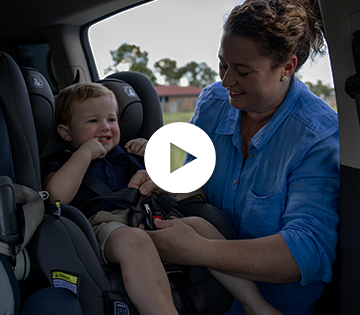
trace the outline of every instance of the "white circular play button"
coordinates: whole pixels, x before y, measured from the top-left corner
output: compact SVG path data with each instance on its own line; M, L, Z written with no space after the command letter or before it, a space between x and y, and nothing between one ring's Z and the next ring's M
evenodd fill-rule
M213 173L216 161L215 149L211 140L205 132L197 126L187 123L182 123L172 123L164 126L155 132L149 140L145 152L145 167L150 177L156 185L168 192L175 193L188 193L196 190L204 185ZM176 146L195 157L195 159L175 171L170 172L171 148L172 144Z

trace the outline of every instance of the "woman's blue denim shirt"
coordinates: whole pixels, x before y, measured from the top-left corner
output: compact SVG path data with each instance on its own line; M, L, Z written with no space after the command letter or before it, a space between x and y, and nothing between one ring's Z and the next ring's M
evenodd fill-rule
M238 239L247 239L263 237L278 233L282 235L301 272L301 279L299 283L278 284L258 283L259 290L269 302L287 314L311 314L310 308L323 291L325 283L331 282L332 266L336 255L339 193L339 169L340 165L338 121L336 112L320 99L313 95L301 81L294 78L285 99L268 122L249 142L250 153L247 159L243 161L240 127L241 123L241 112L230 105L226 89L218 82L204 89L199 98L191 122L205 131L213 142L216 152L216 164L214 172L204 187L210 203L222 210L230 221ZM242 314L241 306L237 302L228 314ZM192 156L187 155L185 163L191 162Z

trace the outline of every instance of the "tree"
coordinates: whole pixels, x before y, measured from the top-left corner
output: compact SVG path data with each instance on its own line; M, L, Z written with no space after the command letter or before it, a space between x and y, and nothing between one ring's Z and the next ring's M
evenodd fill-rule
M321 96L328 97L330 96L332 91L334 91L334 88L333 88L328 85L324 85L322 82L322 80L317 80L317 83L315 84L311 82L305 82L306 86L307 85L311 92L320 97Z
M217 75L217 73L204 62L198 63L194 61L191 61L184 66L183 69L184 74L185 74L189 81L189 85L195 86L201 88L202 88L214 82Z
M165 77L165 81L170 84L178 84L181 78L185 77L189 80L189 85L198 87L202 88L214 82L217 75L218 74L205 63L206 62L199 63L192 61L188 63L182 67L177 68L177 62L169 58L165 58L158 61L154 64L154 68L162 75Z
M155 70L159 72L161 75L165 77L165 81L169 84L178 84L180 79L183 77L184 73L182 69L183 68L177 68L177 63L176 61L169 58L164 58L160 60L156 62L155 62L154 66Z
M127 64L130 71L136 71L141 73L145 75L150 79L153 84L156 84L156 78L153 72L147 66L149 59L147 51L141 51L139 46L137 46L134 44L131 45L127 43L123 43L117 50L111 50L110 53L114 62L113 66L109 66L106 70L106 72L114 71L117 72L119 71L117 67L122 64Z

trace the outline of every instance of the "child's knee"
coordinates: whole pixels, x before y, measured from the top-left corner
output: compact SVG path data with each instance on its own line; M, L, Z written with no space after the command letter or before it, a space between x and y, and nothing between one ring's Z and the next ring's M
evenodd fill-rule
M140 252L148 250L153 247L155 248L151 239L145 231L137 228L127 227L121 227L113 232L109 237L105 245L105 255L107 259L112 262L120 262L121 257L126 257L130 255L135 254L135 252Z
M145 231L139 228L131 227L127 227L122 229L117 237L118 239L119 246L124 245L130 248L140 248L152 244L152 240L151 239Z

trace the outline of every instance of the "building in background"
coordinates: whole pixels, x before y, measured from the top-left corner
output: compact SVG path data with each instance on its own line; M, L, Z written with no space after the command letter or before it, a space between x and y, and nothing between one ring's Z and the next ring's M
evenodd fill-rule
M174 112L193 111L198 97L202 90L202 89L196 87L190 86L185 87L176 85L167 85L169 86L161 85L155 85L155 88L159 96L163 112Z

